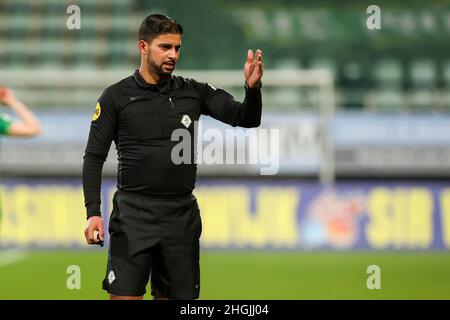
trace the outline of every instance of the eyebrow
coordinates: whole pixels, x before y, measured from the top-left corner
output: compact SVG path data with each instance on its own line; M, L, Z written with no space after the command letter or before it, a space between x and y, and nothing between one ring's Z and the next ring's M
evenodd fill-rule
M172 47L173 45L169 43L161 43L157 46L164 47ZM180 44L178 45L173 46L176 48L181 48L182 45Z

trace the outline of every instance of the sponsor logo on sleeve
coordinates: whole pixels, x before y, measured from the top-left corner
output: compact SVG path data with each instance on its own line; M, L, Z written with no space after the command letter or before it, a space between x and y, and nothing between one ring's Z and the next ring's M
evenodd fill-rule
M97 102L95 110L93 115L92 120L93 121L97 120L100 116L101 112L101 107L99 102Z

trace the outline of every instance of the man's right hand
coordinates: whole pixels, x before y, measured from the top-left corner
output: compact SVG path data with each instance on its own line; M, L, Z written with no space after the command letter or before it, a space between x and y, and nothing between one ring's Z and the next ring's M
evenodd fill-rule
M104 229L103 220L101 216L93 216L88 219L87 224L85 231L85 237L88 244L98 244L104 241ZM94 231L98 231L100 240L95 237L94 236Z

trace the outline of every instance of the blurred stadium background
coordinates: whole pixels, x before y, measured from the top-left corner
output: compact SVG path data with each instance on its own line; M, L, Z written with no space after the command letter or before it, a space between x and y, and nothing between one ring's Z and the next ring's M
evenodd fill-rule
M37 139L2 139L0 160L2 211L0 235L0 299L105 299L100 283L105 271L106 248L89 248L84 242L85 215L80 175L84 150L91 118L97 98L105 87L131 74L139 63L136 39L137 27L146 15L157 12L169 14L184 26L182 57L176 73L205 81L228 90L240 99L244 96L242 70L247 48L263 49L265 68L263 95L264 107L262 129L279 129L279 173L273 176L260 176L256 165L200 165L196 191L203 218L202 251L202 299L450 299L450 293L450 114L450 7L447 1L376 1L381 9L381 30L369 30L366 26L368 1L244 1L172 1L115 0L111 1L1 0L0 5L0 84L12 87L18 97L37 113L44 126L45 134ZM115 186L116 155L113 147L104 169L103 208L107 219ZM81 10L81 30L69 30L66 25L68 5L78 5ZM369 265L378 265L381 271L381 290L369 290L366 285ZM69 290L66 286L70 264L81 268L81 290ZM204 117L203 126L226 129L217 122Z

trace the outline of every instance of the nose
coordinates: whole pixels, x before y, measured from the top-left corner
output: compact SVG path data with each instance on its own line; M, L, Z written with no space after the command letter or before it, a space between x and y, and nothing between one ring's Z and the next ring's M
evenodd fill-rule
M177 50L174 48L170 50L169 53L169 58L172 60L177 60L179 54Z

